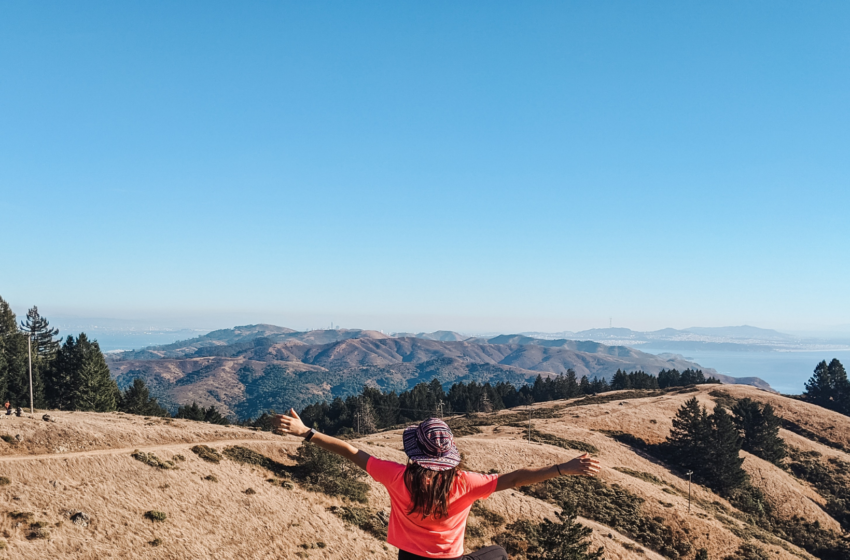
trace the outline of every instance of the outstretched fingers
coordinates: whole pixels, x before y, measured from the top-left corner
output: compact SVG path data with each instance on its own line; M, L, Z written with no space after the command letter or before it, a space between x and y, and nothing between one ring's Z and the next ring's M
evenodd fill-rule
M595 458L586 454L579 458L580 464L580 474L587 476L594 476L600 471L601 467L599 461Z

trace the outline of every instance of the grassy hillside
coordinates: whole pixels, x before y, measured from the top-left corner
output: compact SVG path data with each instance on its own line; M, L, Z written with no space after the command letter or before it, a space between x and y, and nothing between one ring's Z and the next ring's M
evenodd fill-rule
M452 419L469 469L504 472L526 465L546 465L573 457L585 448L594 451L605 467L598 480L564 479L563 486L543 485L497 494L477 506L467 534L467 546L479 546L497 540L515 548L512 558L522 558L520 528L552 516L555 491L566 490L580 501L580 521L593 529L593 541L610 560L691 559L703 548L712 560L721 560L742 551L780 560L814 558L790 541L801 538L788 532L787 527L817 522L818 531L847 531L837 519L831 492L842 491L842 469L850 463L850 418L750 387L714 385L664 394L628 392L536 405L532 417L532 442L528 443L527 411L507 410L494 414ZM296 438L180 420L145 418L119 414L51 412L56 422L33 418L2 417L0 471L0 536L6 547L0 557L53 558L394 558L396 552L379 537L389 500L383 488L367 480L366 504L315 491L317 486L299 477L295 459L300 442ZM623 432L648 443L661 442L670 430L672 417L684 401L694 395L707 406L747 397L770 403L794 430L780 433L793 451L783 469L746 454L745 467L771 503L776 530L766 530L723 498L696 484L689 514L687 477L658 459L623 442ZM399 429L364 436L353 443L382 458L404 460ZM191 449L210 457L198 444L208 446L219 462L208 462ZM71 521L78 510L90 517L87 525ZM818 442L796 432L818 434Z

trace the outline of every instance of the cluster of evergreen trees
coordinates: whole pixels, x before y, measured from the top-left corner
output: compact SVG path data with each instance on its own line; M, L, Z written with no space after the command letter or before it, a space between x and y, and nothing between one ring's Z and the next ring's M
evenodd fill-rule
M123 393L110 375L109 368L97 342L91 340L83 333L76 337L69 336L63 341L57 340L58 330L51 327L48 320L40 315L37 307L31 308L20 325L8 303L0 296L0 402L10 402L11 406L26 408L30 402L28 336L31 340L32 362L32 383L33 403L36 408L105 412L118 410L128 413L149 416L169 416L168 411L159 405L141 379L135 380ZM194 404L178 409L177 417L217 423L228 422L213 406L205 409Z
M663 389L682 386L711 383L720 383L720 381L713 377L706 378L701 370L686 369L681 373L675 369L660 371L657 377L642 371L637 371L629 373L618 369L611 381L611 390L638 389Z
M62 343L56 339L58 331L50 326L49 321L40 315L36 306L30 309L24 321L19 324L8 303L0 297L0 400L7 401L14 407L27 407L30 402L30 380L28 364L28 337L31 341L32 369L32 394L34 406L40 408L93 411L106 411L115 410L121 401L122 395L110 374L104 357L96 341L90 341L84 333L75 338L70 336Z
M718 405L710 415L694 396L678 410L673 422L673 427L667 441L666 454L671 461L694 472L695 478L721 494L729 496L734 490L744 487L748 482L748 477L742 466L744 459L739 455L742 448L753 454L780 466L786 454L785 442L779 437L780 418L776 416L770 403L763 405L748 398L738 401L730 412Z
M641 371L628 373L618 370L610 385L605 379L582 377L580 382L572 369L565 374L544 378L539 374L533 383L517 387L508 382L490 383L454 383L447 392L436 378L429 383L421 383L404 392L384 392L374 387L364 387L360 394L344 398L338 397L329 403L325 401L308 405L299 413L305 424L328 434L367 433L405 423L418 421L434 416L493 411L547 401L565 399L623 389L659 389L659 378ZM715 378L705 379L701 371L688 370L680 374L675 370L664 370L670 379L675 379L677 383L664 386L678 386L682 380L705 383L719 383ZM266 429L270 426L271 414L265 414L248 424Z
M805 385L806 389L804 398L808 401L823 407L850 416L850 382L845 369L839 360L833 359L828 365L826 361L820 362L816 367L813 375Z

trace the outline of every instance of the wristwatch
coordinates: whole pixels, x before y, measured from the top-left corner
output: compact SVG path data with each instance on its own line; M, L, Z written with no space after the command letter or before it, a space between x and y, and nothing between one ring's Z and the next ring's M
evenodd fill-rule
M304 438L306 442L310 442L310 441L315 434L318 433L316 430L311 428Z

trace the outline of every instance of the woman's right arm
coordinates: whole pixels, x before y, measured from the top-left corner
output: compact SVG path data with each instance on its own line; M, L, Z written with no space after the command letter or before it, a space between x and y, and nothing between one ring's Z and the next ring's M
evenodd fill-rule
M568 462L547 467L529 468L520 469L499 476L495 492L545 481L563 475L595 476L600 470L599 461L586 453L583 455L575 458Z
M370 455L365 452L354 447L346 442L330 436L316 432L310 440L311 443L351 461L365 471ZM273 426L280 432L305 438L311 430L305 426L295 411L291 409L289 415L277 415L273 420Z

